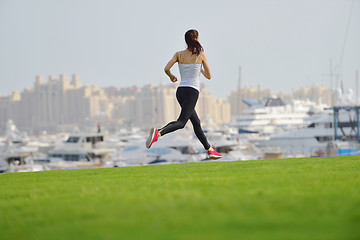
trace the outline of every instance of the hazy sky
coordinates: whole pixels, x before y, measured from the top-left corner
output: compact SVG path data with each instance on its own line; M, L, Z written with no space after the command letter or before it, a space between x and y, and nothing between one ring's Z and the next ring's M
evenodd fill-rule
M230 91L237 87L239 66L242 66L242 84L271 88L275 93L282 89L288 93L293 88L314 84L330 86L330 78L324 75L330 72L330 58L338 72L341 61L340 73L346 88L355 87L355 71L360 68L360 0L289 0L257 0L181 1L155 0L151 1L91 0L0 0L0 94L7 95L14 90L21 91L26 87L32 88L37 75L43 75L47 81L49 75L53 75L78 73L83 83L90 85L124 87L135 85L142 86L148 84L170 83L162 69L175 52L185 48L184 34L188 29L195 28L200 32L200 41L206 52L213 76L211 80L201 79L213 95L226 98ZM342 59L341 54L352 4L352 15ZM173 69L174 74L178 74L177 64Z

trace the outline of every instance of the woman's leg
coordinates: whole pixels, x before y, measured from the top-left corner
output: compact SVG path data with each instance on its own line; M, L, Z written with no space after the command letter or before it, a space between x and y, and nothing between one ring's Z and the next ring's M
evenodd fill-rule
M181 112L179 118L175 121L169 123L164 127L163 128L159 129L161 136L185 127L186 124L192 115L195 108L199 93L197 90L189 87L179 87L177 90L176 96L179 103L181 107Z
M190 118L190 119L193 125L194 131L196 135L205 148L208 152L208 154L209 158L214 160L219 159L223 156L215 150L208 142L206 137L201 127L200 120L195 110Z
M204 146L205 150L209 150L211 146L210 145L208 142L206 137L201 127L201 123L199 118L195 110L194 109L192 116L191 114L190 120L193 126L194 131L198 139L199 139L203 146Z

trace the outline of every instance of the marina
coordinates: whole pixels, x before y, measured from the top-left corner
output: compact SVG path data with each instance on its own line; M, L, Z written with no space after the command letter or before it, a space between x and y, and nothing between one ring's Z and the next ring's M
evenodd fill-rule
M277 158L314 157L353 155L359 155L359 106L346 106L330 108L324 105L320 105L307 101L294 101L288 104L283 103L280 98L268 99L265 105L252 105L240 116L234 118L230 123L217 127L213 127L206 130L207 138L223 156L222 161L255 160ZM39 137L32 137L18 130L14 123L10 119L7 124L7 130L0 146L0 172L17 172L89 168L135 166L154 164L164 164L209 161L207 154L189 126L161 139L150 149L145 148L146 130L138 128L122 129L114 134L103 133L99 127L85 133L76 128L73 133L62 133Z

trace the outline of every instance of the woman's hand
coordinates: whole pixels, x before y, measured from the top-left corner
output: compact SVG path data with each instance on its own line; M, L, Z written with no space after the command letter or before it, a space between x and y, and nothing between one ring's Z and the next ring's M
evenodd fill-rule
M169 77L172 82L177 82L178 80L176 76L171 74L171 76Z

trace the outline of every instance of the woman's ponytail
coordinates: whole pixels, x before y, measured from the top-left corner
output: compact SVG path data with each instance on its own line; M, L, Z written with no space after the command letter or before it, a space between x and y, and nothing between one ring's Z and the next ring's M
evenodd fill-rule
M185 34L185 41L188 46L189 50L194 54L198 55L205 50L203 48L197 39L198 37L198 31L193 29L192 30L188 30Z

